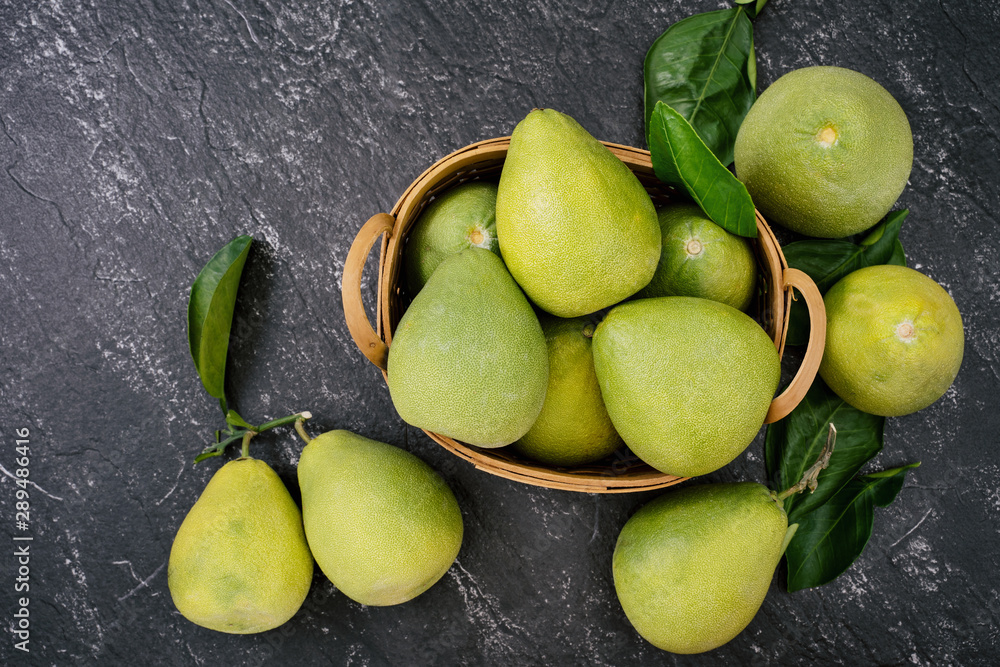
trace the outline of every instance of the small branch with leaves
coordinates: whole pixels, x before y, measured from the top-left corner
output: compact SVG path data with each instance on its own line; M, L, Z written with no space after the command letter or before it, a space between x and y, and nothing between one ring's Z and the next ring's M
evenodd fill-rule
M228 410L226 418L229 429L215 431L215 443L204 450L195 458L195 463L222 454L227 446L238 441L242 441L242 457L249 457L249 443L251 438L265 431L278 427L292 424L300 435L305 432L302 423L313 416L307 411L300 412L255 426L249 424L233 410Z
M190 351L197 371L206 391L217 400L225 416L227 428L215 431L215 443L204 450L194 459L196 463L222 454L227 446L236 442L241 442L242 457L249 457L249 441L260 433L277 427L293 424L300 434L305 433L302 423L312 415L305 411L253 426L230 407L225 392L225 374L230 335L240 280L253 240L251 236L243 235L234 239L215 254L198 275L191 288L188 307L188 334Z

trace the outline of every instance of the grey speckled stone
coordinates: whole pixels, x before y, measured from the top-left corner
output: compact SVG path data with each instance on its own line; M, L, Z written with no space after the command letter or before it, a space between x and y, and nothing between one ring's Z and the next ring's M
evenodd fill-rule
M597 497L531 488L478 472L397 419L381 376L356 350L344 323L339 294L341 268L354 233L371 214L389 209L408 183L435 159L468 143L509 133L531 107L548 105L570 114L602 140L642 144L642 59L646 48L667 25L691 13L725 6L720 2L491 2L196 0L170 2L106 0L0 1L0 273L0 534L14 544L14 429L31 430L31 650L27 657L13 648L15 562L8 547L0 569L0 662L7 664L124 664L148 657L161 664L862 664L995 664L1000 654L1000 508L997 398L1000 394L1000 188L996 180L1000 121L1000 8L988 1L772 0L755 24L761 87L793 68L816 64L848 66L875 77L899 100L913 125L916 164L899 205L912 211L902 233L910 263L947 287L966 318L967 348L961 375L942 401L917 414L889 421L879 467L921 460L896 504L876 515L875 534L864 556L842 578L822 589L786 594L778 576L758 617L739 638L708 656L680 658L655 650L632 631L614 597L609 562L618 530L632 511L654 494ZM334 591L320 574L301 613L279 630L252 637L220 635L192 625L176 613L167 591L165 565L175 530L219 463L190 463L220 421L189 360L185 335L186 291L203 262L227 240L244 231L259 239L247 267L229 370L234 403L254 421L310 408L316 430L341 427L406 447L439 469L457 493L467 523L460 561L426 595L398 608L362 608ZM299 442L284 431L255 439L254 452L274 466L294 491ZM760 439L715 479L761 479L763 467Z

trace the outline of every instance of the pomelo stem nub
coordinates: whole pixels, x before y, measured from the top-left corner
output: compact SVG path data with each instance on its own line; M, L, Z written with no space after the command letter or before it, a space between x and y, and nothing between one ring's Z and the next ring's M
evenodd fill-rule
M312 439L307 433L304 428L304 421L312 416L310 413L306 412L300 415L294 422L294 428L298 434L306 444L310 443Z
M815 491L818 483L817 480L819 473L828 466L835 446L837 430L834 424L830 422L827 441L817 460L804 474L798 483L778 494L778 500L782 501L788 497L801 492L809 487L810 493Z
M243 436L242 443L242 453L241 451L242 458L249 458L249 443L253 436L257 434L257 432L253 430L246 430Z
M817 143L824 148L829 148L837 142L838 134L834 128L830 126L826 126L817 133L816 138Z

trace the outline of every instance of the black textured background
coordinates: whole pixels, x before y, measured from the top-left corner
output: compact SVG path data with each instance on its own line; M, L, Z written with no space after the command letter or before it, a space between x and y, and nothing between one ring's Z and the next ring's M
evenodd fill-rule
M616 535L631 512L654 495L590 496L528 487L478 472L397 419L381 376L357 351L345 327L339 293L342 264L355 232L370 215L387 209L430 162L464 145L507 133L534 106L554 107L575 117L599 139L642 146L642 59L647 46L671 23L692 13L726 6L720 1L497 2L332 0L0 1L0 540L0 663L65 664L350 664L991 664L1000 655L998 400L1000 393L1000 261L998 164L1000 9L994 1L773 0L754 24L761 88L793 68L818 64L852 67L882 82L908 113L915 140L914 172L898 206L912 211L901 233L910 263L944 285L959 304L966 326L966 357L956 384L937 404L912 416L889 420L879 468L921 460L895 505L876 514L875 533L864 556L839 580L819 589L787 594L778 576L758 616L741 636L708 656L679 658L655 649L632 631L613 594L610 559ZM319 572L303 610L279 630L255 636L221 635L190 624L175 611L167 591L165 566L174 533L221 460L191 465L221 419L188 358L185 328L186 291L212 252L241 232L258 238L245 273L230 363L232 401L253 422L309 408L314 431L342 427L407 448L431 463L451 484L463 509L467 533L458 561L438 585L409 604L367 609L338 594ZM14 429L31 430L31 654L13 650L14 572ZM253 452L273 465L292 488L300 444L287 430L257 437ZM763 479L760 437L742 457L712 479Z

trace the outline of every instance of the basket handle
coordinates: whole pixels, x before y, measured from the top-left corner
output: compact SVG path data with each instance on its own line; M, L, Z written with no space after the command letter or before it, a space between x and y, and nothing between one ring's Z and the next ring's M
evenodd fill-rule
M800 402L811 386L818 370L824 352L826 337L826 313L823 298L813 280L803 271L792 268L786 268L783 273L783 287L787 290L794 288L799 290L805 300L810 320L810 331L805 355L795 376L783 392L772 401L765 419L765 423L771 423L779 420L788 415Z
M361 280L367 258L376 240L384 234L391 235L395 220L390 214L378 213L372 217L362 226L350 248L345 262L342 277L342 298L344 314L350 334L360 350L373 364L383 370L387 368L388 347L373 328L364 307L361 292Z

